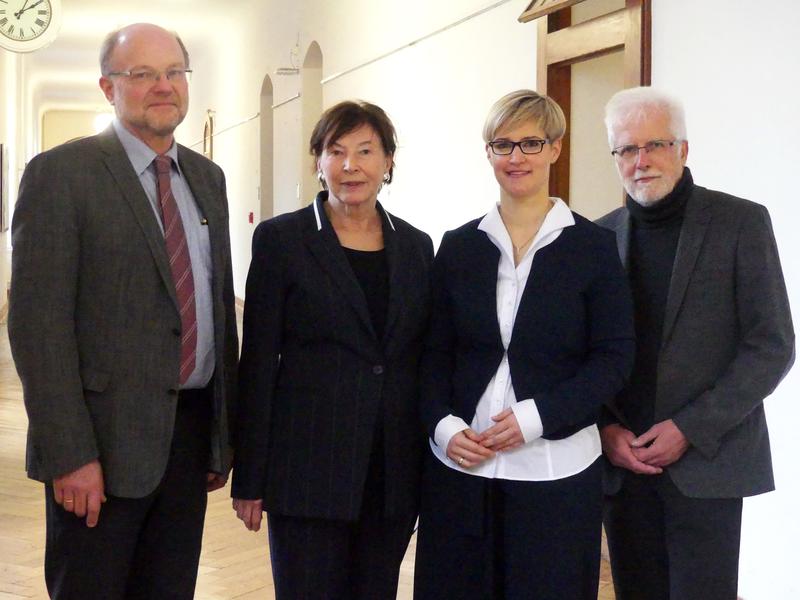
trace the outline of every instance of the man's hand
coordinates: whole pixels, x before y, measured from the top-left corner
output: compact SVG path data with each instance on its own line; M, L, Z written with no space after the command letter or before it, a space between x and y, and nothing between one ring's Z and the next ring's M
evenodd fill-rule
M212 472L207 472L207 492L211 492L221 488L225 486L227 482L227 476L218 473Z
M646 432L631 442L634 454L641 462L658 467L665 467L679 460L689 447L689 442L671 418L654 425Z
M53 487L55 502L60 505L68 512L72 512L79 517L86 517L86 526L95 527L98 522L101 505L107 500L104 491L104 482L101 464L95 460L69 473L53 479Z
M447 446L446 453L448 457L461 467L466 468L473 467L494 456L494 451L483 446L484 436L477 433L473 430L468 428L452 436Z
M500 452L513 449L522 445L525 441L515 414L511 408L507 408L491 418L496 424L482 432L483 441L482 445L496 452Z
M259 531L262 519L262 500L251 500L234 498L232 501L233 508L236 512L237 517L242 520L246 528L251 531Z
M636 438L633 432L616 423L601 428L600 433L603 451L610 462L614 465L631 471L638 474L653 475L661 473L662 469L658 466L647 464L640 459L635 452L632 445Z

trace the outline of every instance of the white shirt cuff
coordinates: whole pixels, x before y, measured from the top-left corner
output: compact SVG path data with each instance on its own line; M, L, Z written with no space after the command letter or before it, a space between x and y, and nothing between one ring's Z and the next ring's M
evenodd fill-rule
M543 433L543 426L538 409L533 399L527 399L513 404L511 408L518 422L524 439L526 443L530 442L541 437Z
M470 427L463 419L454 415L450 414L438 423L434 432L434 442L446 453L450 439L456 434Z

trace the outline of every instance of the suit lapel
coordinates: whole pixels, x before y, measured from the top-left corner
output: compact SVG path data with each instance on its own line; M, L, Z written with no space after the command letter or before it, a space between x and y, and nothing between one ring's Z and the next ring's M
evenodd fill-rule
M168 293L178 311L178 305L163 236L157 222L150 202L121 144L110 126L106 131L98 136L101 148L105 155L104 159L107 167L114 178L120 192L130 206L141 228Z
M665 310L662 340L667 340L674 324L704 239L711 217L710 203L706 197L695 188L687 202L683 225L682 225L672 272Z
M398 235L387 213L379 203L378 209L382 219L384 243L389 274L389 300L386 323L384 331L384 347L388 347L388 342L402 312L408 297L408 292L415 289L418 284L416 280L421 274L417 269L418 264L414 257L415 249L409 246L407 238Z
M486 327L492 329L488 333L495 343L502 346L502 340L497 311L497 285L500 251L484 231L478 230L476 222L474 233L474 242L469 245L468 251L463 258L464 264L469 265L469 283L467 287L473 295L472 300L477 308L479 315L477 319L481 328Z
M205 179L196 161L182 146L178 146L178 159L180 167L198 206L201 217L206 219L209 230L209 238L212 262L212 282L216 287L217 281L217 276L225 272L224 256L221 242L227 234L223 216L218 209L219 202L216 190L205 183Z
M631 219L628 209L622 209L619 213L617 224L615 226L617 248L621 263L626 270L629 270L630 227Z
M349 264L337 236L324 211L321 196L319 194L310 207L309 216L313 223L305 238L305 242L311 253L341 291L343 296L352 307L365 327L375 336L364 293ZM319 219L319 230L315 219L315 214Z

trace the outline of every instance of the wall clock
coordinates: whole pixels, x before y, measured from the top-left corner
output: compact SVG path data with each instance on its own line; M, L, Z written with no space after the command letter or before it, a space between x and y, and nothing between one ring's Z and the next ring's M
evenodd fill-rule
M56 37L61 24L61 0L0 0L0 47L15 52L30 52L44 47L50 44Z

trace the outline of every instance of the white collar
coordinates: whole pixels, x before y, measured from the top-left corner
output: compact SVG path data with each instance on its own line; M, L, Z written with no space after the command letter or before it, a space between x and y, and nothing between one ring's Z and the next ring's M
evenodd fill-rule
M321 212L325 212L321 204L326 201L327 195L322 199L319 194L312 203L318 232L322 230L322 225ZM382 206L378 202L377 209L380 215L385 215L388 222L393 231L396 230L390 215L387 211L384 210Z
M542 240L552 241L552 234L559 232L565 228L575 224L575 220L571 210L560 198L553 197L549 198L553 205L546 215L544 220L534 239L528 248L526 255L533 249L541 245ZM500 204L498 202L483 218L478 225L478 229L485 232L497 247L506 253L513 260L513 246L507 230L499 211Z

